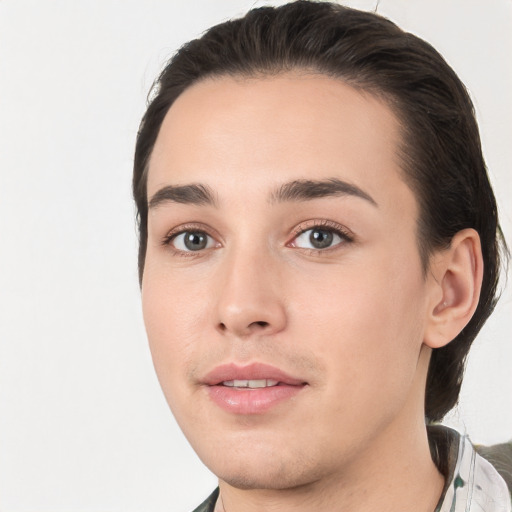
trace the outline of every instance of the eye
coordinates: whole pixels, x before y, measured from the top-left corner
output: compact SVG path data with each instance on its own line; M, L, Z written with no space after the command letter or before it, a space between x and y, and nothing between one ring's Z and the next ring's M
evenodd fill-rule
M299 233L290 245L293 247L316 250L323 250L332 248L343 243L351 242L352 238L341 229L341 227L332 227L325 225L317 225L307 229L301 229Z
M203 231L185 231L171 236L168 242L171 245L177 250L185 252L195 252L214 247L216 244L213 238Z
M329 230L322 228L313 228L305 231L297 237L294 242L294 246L303 248L314 249L325 249L337 244L342 241L341 237L337 234Z

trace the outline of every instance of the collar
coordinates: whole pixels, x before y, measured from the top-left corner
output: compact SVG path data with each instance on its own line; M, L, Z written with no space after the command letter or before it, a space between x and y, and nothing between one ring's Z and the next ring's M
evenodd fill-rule
M443 464L447 474L445 474L446 482L445 488L435 512L511 512L511 500L507 485L499 474L489 462L476 453L467 435L463 435L450 428L439 425L437 426L429 427L429 436L433 457L439 459L436 455L444 455ZM444 439L444 448L442 445Z

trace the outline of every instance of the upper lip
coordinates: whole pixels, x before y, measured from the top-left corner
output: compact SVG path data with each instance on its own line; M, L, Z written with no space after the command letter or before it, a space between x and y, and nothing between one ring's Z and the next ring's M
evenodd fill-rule
M254 363L243 366L233 363L229 363L215 367L212 371L208 372L202 380L203 384L211 386L219 384L226 381L241 380L261 380L266 379L278 381L279 383L298 386L307 383L303 380L289 375L278 368L267 364L259 363Z

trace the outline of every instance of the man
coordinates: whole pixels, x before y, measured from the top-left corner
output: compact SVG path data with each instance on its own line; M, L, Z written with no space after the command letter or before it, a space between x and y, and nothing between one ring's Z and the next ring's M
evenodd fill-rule
M243 18L214 27L201 38L185 45L163 70L138 134L133 182L140 223L139 265L145 322L155 367L167 401L187 438L205 464L219 477L219 488L197 511L210 511L413 510L418 511L511 510L506 485L490 464L476 454L467 439L448 429L434 426L458 400L466 353L495 304L501 240L495 201L486 173L471 102L456 75L432 47L381 17L331 4L299 1L276 8L254 9Z

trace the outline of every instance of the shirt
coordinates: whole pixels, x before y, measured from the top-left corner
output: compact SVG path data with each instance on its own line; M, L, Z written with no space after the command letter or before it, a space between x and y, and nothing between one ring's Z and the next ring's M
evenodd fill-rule
M489 462L476 453L468 437L446 427L437 426L438 432L443 433L450 439L447 464L449 472L444 491L435 512L511 512L512 504L510 492L504 480Z

